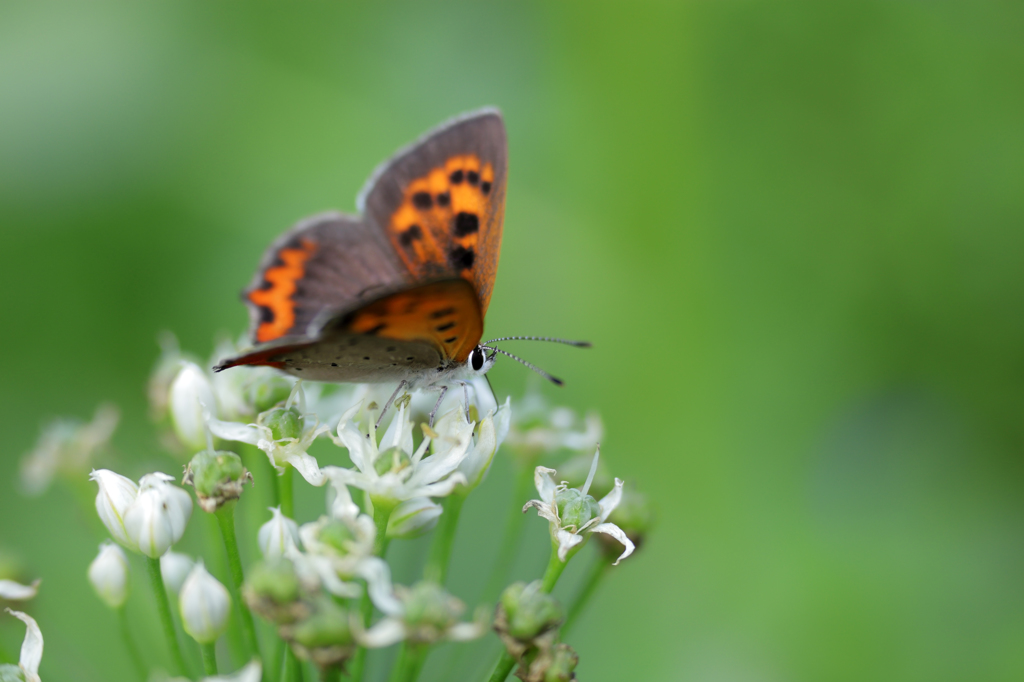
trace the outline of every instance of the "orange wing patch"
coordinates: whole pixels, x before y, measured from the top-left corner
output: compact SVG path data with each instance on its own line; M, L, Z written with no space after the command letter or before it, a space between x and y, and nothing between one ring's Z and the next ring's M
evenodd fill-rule
M305 273L305 264L316 250L316 243L308 239L302 239L298 247L281 249L277 257L282 263L269 268L263 273L264 287L249 292L248 299L260 308L261 320L256 332L256 340L261 343L272 341L285 335L295 324L295 302L293 297L297 290L297 282L302 279Z
M497 266L497 252L501 242L493 245L484 232L495 232L499 241L503 207L495 203L495 171L491 162L483 163L474 153L449 157L444 165L433 169L426 175L412 180L404 190L404 199L392 215L387 230L393 245L409 271L419 278L433 277L447 273L454 273L472 283L476 289L482 311L486 311Z
M437 347L445 359L464 362L479 342L483 329L483 319L477 297L472 286L463 280L446 280L420 286L388 296L350 314L342 323L341 330L352 333L370 334L403 341L424 341Z

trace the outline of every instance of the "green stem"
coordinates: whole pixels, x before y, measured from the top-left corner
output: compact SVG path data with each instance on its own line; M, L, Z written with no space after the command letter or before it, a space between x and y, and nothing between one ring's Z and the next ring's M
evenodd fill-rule
M582 586L569 606L567 618L561 627L561 636L565 636L575 624L585 607L592 597L613 562L602 553L592 564Z
M285 669L282 678L284 682L303 682L303 675L302 664L295 655L290 646L287 646L285 654Z
M179 644L161 571L159 559L145 557L147 567L153 592L157 603L157 609L168 644L176 674L187 675L188 671Z
M235 531L234 514L235 501L230 501L215 512L223 538L232 580L229 586L232 598L238 606L244 639L247 647L246 658L250 659L254 656L261 657L253 617L246 604L241 597L241 588L244 581L244 575Z
M443 587L446 581L450 559L461 510L466 499L466 495L456 492L446 498L443 503L444 508L434 535L424 570L424 579L435 583Z
M389 504L376 500L374 504L373 515L376 531L373 554L384 559L389 542L386 533L389 519L396 504ZM353 656L350 675L351 682L361 682L364 674L367 652L366 647L359 647ZM368 585L361 599L360 608L361 615L364 625L368 628L373 612L373 604L369 596Z
M217 675L218 672L216 658L215 643L208 643L200 645L205 676Z
M340 669L332 666L331 667L321 668L320 677L321 682L337 682L340 678Z
M278 497L282 513L289 518L294 519L294 511L293 480L294 468L289 464L285 464L284 472L277 477L278 489Z
M125 646L139 679L145 681L148 676L147 668L140 654L133 638L129 627L125 608L123 606L117 609L117 613L121 635Z
M394 667L390 678L390 682L414 682L416 679L425 661L425 655L427 651L427 647L421 644L409 644L407 641L401 650L397 661Z
M496 600L507 580L520 546L524 527L525 516L521 511L521 505L528 501L533 480L533 469L528 466L520 466L516 472L513 493L513 503L506 520L498 556L493 565L490 576L480 601L491 602Z
M552 550L548 566L542 580L541 590L546 593L551 592L568 563L560 560L558 556L558 543L552 543ZM500 655L487 682L504 682L508 675L517 661L507 650Z

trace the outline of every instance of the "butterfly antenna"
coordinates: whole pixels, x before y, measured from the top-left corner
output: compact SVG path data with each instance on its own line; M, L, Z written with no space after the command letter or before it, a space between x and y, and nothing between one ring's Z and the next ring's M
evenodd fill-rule
M511 336L509 337L497 338L484 342L487 344L511 340L522 340L541 341L558 343L578 347L591 347L591 343L586 341L578 341L549 337L525 336Z
M527 367L558 386L565 385L563 381L545 371L529 362L513 354L498 348L482 345L481 347L504 355L513 359Z

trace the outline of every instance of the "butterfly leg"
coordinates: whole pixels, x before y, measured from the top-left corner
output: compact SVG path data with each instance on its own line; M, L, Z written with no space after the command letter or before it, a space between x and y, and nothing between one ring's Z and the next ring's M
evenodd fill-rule
M382 419L401 391L406 387L408 383L406 380L402 380L388 400L375 423L375 429L379 429Z
M446 386L440 386L440 393L439 397L432 410L429 417L429 426L432 427L434 423L434 420L436 413L440 406L446 394L448 387Z

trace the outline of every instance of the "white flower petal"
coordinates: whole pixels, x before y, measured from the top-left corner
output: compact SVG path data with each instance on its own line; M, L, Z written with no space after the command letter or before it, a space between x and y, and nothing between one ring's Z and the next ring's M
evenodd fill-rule
M615 477L615 483L613 489L598 502L601 511L600 518L600 522L604 523L615 508L619 505L622 495L623 481Z
M391 448L396 447L411 456L413 450L412 424L408 418L408 414L404 403L398 410L396 415L392 420L382 439L378 449L382 452Z
M36 597L41 580L37 579L30 585L23 585L11 580L0 580L0 599L12 601L21 601L30 599Z
M388 617L380 620L371 629L360 636L357 633L357 639L365 646L372 648L381 648L389 646L403 640L405 636L404 624L400 619Z
M331 517L337 519L356 518L360 512L359 506L354 503L347 485L338 478L329 474L327 470L334 468L326 467L320 470L329 478L331 486L328 490L328 512Z
M213 643L226 630L231 609L231 599L227 588L209 573L205 568L202 561L198 561L182 586L179 597L179 607L183 629L198 642L206 644Z
M482 636L487 632L488 627L486 622L465 622L463 623L458 623L449 628L445 635L446 640L459 642L477 639Z
M389 616L398 616L404 611L401 602L394 596L389 567L387 563L378 557L371 557L364 558L356 567L356 574L367 581L368 592L372 602L381 612Z
M99 488L95 503L98 515L103 523L116 541L134 550L135 546L128 537L124 524L124 515L135 501L138 495L138 487L133 481L110 470L103 469L91 471L90 479L98 484Z
M6 609L7 612L24 622L27 628L25 637L20 651L19 666L24 674L27 682L40 682L38 671L43 651L44 644L40 628L33 618L22 612Z
M555 470L541 466L535 468L535 486L542 501L550 503L554 499L555 491L557 484L551 475L558 473Z
M191 572L195 564L193 560L186 555L171 551L167 551L160 558L160 565L162 578L165 585L172 593L176 595L180 593L181 588L185 580Z
M169 405L172 423L176 434L183 445L194 450L200 450L206 446L206 422L204 412L214 412L217 408L215 395L210 380L200 367L193 362L183 361L177 375L171 385Z
M304 452L300 452L286 456L285 461L293 466L298 473L309 483L314 486L319 487L323 485L327 482L327 478L323 475L316 459Z
M466 485L466 478L460 472L455 472L446 479L442 481L414 488L409 491L409 496L436 497L444 497L450 495L454 489L460 485Z
M117 609L123 606L128 596L128 588L129 584L128 575L129 570L127 557L122 549L114 543L107 541L100 545L99 553L89 566L87 574L90 582L98 595L110 608Z
M430 530L435 526L443 508L426 497L416 497L401 502L392 512L389 519L387 530L387 538L408 538L417 537Z
M583 537L565 530L559 529L557 533L557 541L559 546L558 551L558 557L563 563L567 561L568 552L583 541Z
M279 558L284 556L288 547L297 547L299 539L299 530L295 521L283 515L279 507L269 508L272 514L272 518L261 526L258 532L258 544L264 558Z
M245 424L237 422L222 421L209 415L207 421L209 428L213 435L224 440L246 443L256 445L260 439L267 437L266 430L254 424Z
M607 534L614 538L624 546L625 550L612 565L617 565L622 560L626 558L634 551L635 547L634 543L627 537L623 530L613 523L603 523L592 528L591 532Z

